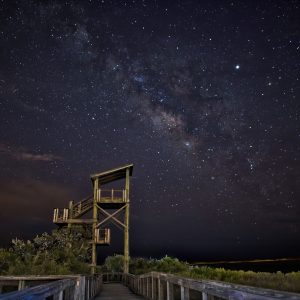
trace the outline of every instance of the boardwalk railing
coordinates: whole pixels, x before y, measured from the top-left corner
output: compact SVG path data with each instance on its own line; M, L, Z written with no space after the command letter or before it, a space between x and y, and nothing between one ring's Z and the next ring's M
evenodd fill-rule
M101 275L91 276L63 276L57 277L53 276L43 277L36 276L20 277L0 277L0 288L6 278L11 285L13 281L19 280L15 284L19 287L19 291L0 295L0 300L26 300L30 299L41 300L47 299L60 300L87 300L91 299L101 291L102 283L110 283L121 282L128 287L135 293L143 296L147 299L156 300L218 300L222 299L237 300L268 300L272 299L291 300L300 300L300 294L290 293L241 285L231 284L219 281L205 280L196 280L163 273L152 272L144 275L138 275L118 273L105 273ZM41 285L26 288L30 283L35 280ZM53 280L51 282L40 284L41 280Z
M100 292L102 285L102 275L94 276L79 276L26 276L22 277L0 276L0 287L2 291L5 286L18 286L18 291L0 294L0 300L14 300L31 299L42 300L46 299L61 300L87 300L91 299ZM33 285L35 281L38 285L30 287L29 284Z
M122 278L124 284L130 288L135 293L143 296L148 299L159 300L190 300L194 299L211 300L222 299L239 300L243 299L252 300L268 300L272 299L291 300L300 300L300 294L290 293L241 285L231 284L219 281L203 280L197 280L185 278L163 273L151 272L151 273L138 276L130 274L124 274Z
M116 272L114 273L102 273L102 279L103 283L125 283L125 275L124 273Z

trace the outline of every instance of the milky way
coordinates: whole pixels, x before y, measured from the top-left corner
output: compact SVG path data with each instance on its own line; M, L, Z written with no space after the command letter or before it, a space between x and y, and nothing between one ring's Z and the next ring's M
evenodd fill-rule
M134 172L132 182L131 255L158 256L168 254L191 260L293 256L299 254L300 175L299 28L299 1L99 1L3 1L0 6L0 200L3 204L0 214L1 242L5 244L16 235L27 239L52 227L52 208L66 206L69 200L76 201L91 193L90 174L134 162ZM111 248L102 254L120 252L120 235ZM8 231L4 226L8 221L12 224Z

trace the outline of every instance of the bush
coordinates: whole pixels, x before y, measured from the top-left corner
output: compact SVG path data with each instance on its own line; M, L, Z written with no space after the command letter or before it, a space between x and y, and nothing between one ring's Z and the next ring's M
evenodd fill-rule
M111 273L122 272L123 272L124 256L122 255L115 255L113 256L108 256L105 260L103 271Z
M91 257L91 248L88 241L91 238L90 231L81 227L73 226L71 229L65 228L54 230L51 235L45 233L40 236L35 237L32 241L25 241L18 239L12 240L10 249L0 249L0 275L56 275L85 273L89 273L90 269L89 264Z
M172 274L181 273L187 271L189 268L188 264L180 261L176 258L172 258L168 256L165 256L165 257L161 259L156 262L156 266L155 271L169 273L174 273Z

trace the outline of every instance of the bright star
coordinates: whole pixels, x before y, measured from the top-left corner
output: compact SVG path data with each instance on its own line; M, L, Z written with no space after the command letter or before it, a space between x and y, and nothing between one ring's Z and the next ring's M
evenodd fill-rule
M191 143L189 141L185 141L184 144L186 147L190 148L191 147Z
M236 65L235 68L236 70L240 69L240 65Z

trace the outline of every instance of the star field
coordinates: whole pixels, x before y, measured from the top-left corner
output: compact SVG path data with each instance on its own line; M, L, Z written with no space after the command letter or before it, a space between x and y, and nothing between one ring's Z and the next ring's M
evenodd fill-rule
M52 228L52 208L66 206L69 200L77 201L91 192L89 174L131 163L135 165L132 179L131 242L131 255L158 256L168 254L191 260L293 256L299 253L300 174L299 29L299 1L102 1L0 1L0 200L4 207L0 213L1 241L5 243L18 234L26 238ZM116 241L109 253L117 251L120 241L116 237ZM3 225L9 221L13 223L9 230Z

